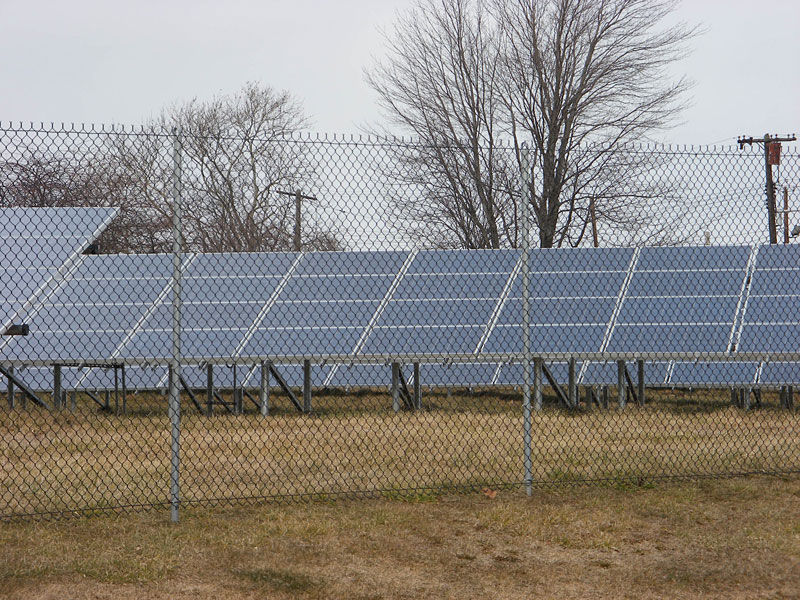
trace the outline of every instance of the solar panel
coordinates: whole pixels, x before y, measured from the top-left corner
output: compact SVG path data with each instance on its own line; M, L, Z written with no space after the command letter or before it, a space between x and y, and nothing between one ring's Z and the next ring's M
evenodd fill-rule
M182 356L199 358L232 357L251 327L280 285L298 255L293 253L233 253L229 254L191 255L186 257L182 287L182 325L181 346ZM171 356L172 342L172 296L169 292L160 300L121 351L121 356L163 358Z
M533 353L574 353L600 351L633 255L633 249L613 248L594 249L534 250L530 254L531 274L531 348ZM522 353L522 337L520 333L522 322L522 276L517 274L509 299L505 302L484 348L487 353Z
M758 381L760 385L770 386L793 385L800 384L800 363L794 362L769 362L762 365Z
M5 208L0 210L0 253L4 258L3 267L0 271L0 324L4 330L17 313L34 303L36 293L45 291L44 287L70 259L78 255L101 233L118 211L114 208L53 207L49 208Z
M508 288L510 276L519 260L519 252L512 250L483 251L479 250L463 251L421 251L414 258L371 329L362 349L363 353L369 355L392 354L416 355L433 354L474 354L486 332L491 319Z
M800 263L796 261L800 256L795 246L760 246L758 251L742 319L741 333L737 349L742 352L796 353L800 347L800 311Z
M240 356L300 356L310 358L315 356L352 355L379 306L384 300L409 254L402 252L342 252L338 253L315 253L303 255L283 288L259 321L241 349Z
M678 353L727 352L730 348L742 291L746 282L750 248L745 246L710 247L642 248L639 253L606 348L610 352L638 352L643 354Z
M4 357L25 361L78 362L102 361L111 358L117 349L167 286L171 260L168 255L121 255L110 259L103 255L83 256L74 276L60 284L44 302L28 311L23 318L30 328L29 336L11 338L1 352Z
M476 387L492 385L498 367L497 363L456 363L443 365L435 363L425 363L420 365L420 384L428 386L465 387Z
M670 385L684 385L698 387L707 387L754 384L759 363L749 362L675 362L669 381Z

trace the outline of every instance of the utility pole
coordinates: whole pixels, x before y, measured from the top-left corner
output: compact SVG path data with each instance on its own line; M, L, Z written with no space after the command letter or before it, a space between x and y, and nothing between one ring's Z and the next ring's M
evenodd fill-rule
M757 138L741 136L736 140L741 151L745 144L751 145L755 143L764 144L765 171L768 219L770 244L777 244L777 232L775 188L773 177L772 166L780 163L780 147L781 142L789 142L796 141L796 137L794 134L781 137L776 135L772 136L765 134L763 138Z
M283 191L277 190L276 193L282 195L295 197L295 217L293 241L293 250L299 253L302 249L301 234L301 226L302 200L316 200L316 197L303 195L302 191L298 189L294 192Z
M784 244L788 246L790 237L789 232L789 215L788 192L788 187L784 185L783 194L783 213L784 235Z

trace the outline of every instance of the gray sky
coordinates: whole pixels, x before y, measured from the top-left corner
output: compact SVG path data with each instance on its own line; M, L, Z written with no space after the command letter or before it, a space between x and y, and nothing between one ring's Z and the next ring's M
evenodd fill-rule
M276 88L289 90L302 100L317 132L357 133L360 125L380 119L373 92L364 83L362 69L383 52L379 28L390 28L396 12L410 6L413 0L283 0L172 1L72 0L68 1L0 0L0 121L54 121L100 123L137 123L158 113L164 105L194 97L204 98L237 90L246 80L258 80ZM686 123L662 135L665 141L684 143L716 143L743 134L800 132L800 36L800 3L795 0L689 0L682 4L677 15L683 20L704 25L708 31L693 43L695 53L676 67L676 74L685 74L697 82L691 97L693 106L682 115Z

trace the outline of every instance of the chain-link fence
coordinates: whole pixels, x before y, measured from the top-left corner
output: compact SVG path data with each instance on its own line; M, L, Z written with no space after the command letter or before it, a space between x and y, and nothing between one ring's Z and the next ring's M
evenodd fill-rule
M800 155L785 147L768 196L764 149L649 147L583 148L567 167L557 206L542 191L548 183L527 149L498 144L476 164L457 147L432 147L401 139L285 135L268 138L192 132L5 125L0 130L0 210L3 282L0 375L7 383L0 419L0 516L55 514L163 505L176 510L183 504L361 494L413 494L445 489L592 482L634 483L665 477L695 477L799 470L800 447L792 386L800 379L800 254L794 246ZM770 214L778 243L770 245Z

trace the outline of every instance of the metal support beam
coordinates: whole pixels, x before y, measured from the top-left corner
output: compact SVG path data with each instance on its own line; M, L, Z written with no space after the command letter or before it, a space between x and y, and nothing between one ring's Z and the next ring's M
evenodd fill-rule
M603 385L601 392L601 404L604 409L609 409L609 385Z
M127 393L126 374L126 370L125 365L122 365L121 370L121 375L122 397L122 411L123 415L127 415Z
M269 412L270 379L271 362L267 361L261 363L261 371L259 393L260 412L262 416L268 416Z
M53 406L60 410L64 408L62 401L62 374L60 365L55 365L53 368L53 399L52 397Z
M241 395L239 391L238 384L238 375L237 366L235 363L233 366L233 381L232 396L234 407L234 414L242 414L243 410L243 405Z
M793 411L795 407L794 400L793 386L789 385L786 390L787 400L787 408Z
M213 416L214 396L214 366L208 363L206 370L207 379L206 384L206 412L208 416Z
M618 405L619 409L624 409L626 406L626 384L625 379L626 371L625 362L620 360L621 361L617 361L617 379Z
M295 394L288 385L286 381L271 362L269 363L269 371L275 379L278 384L287 395L295 407L299 412L303 412L303 407Z
M544 361L542 361L541 368L542 368L542 372L551 387L558 398L567 408L571 408L570 402L567 396L552 374Z
M645 364L644 360L640 359L637 362L637 374L638 380L637 384L638 388L637 390L638 402L641 407L645 406Z
M92 400L102 409L106 409L106 407L102 401L93 393L89 390L84 390L84 393Z
M12 410L16 408L15 387L12 379L8 378L7 381L7 393L8 407ZM14 371L14 367L9 367L8 371L13 375Z
M750 390L745 388L740 388L740 395L741 407L745 410L750 410L751 407Z
M568 401L570 408L578 408L579 403L578 392L576 384L576 362L574 358L570 358L568 365Z
M413 365L414 389L414 401L416 410L421 410L422 406L421 388L420 373L420 363L416 361Z
M401 399L406 408L410 410L414 410L414 401L409 390L405 376L402 367L400 367L399 372L400 394Z
M114 371L114 414L117 415L119 414L119 375L118 370L115 366Z
M203 414L203 409L197 399L195 395L190 388L185 380L181 374L179 380L180 385L187 394L198 411L199 413Z
M730 388L730 402L732 406L738 406L738 400L737 391L735 387Z
M20 380L11 372L6 368L0 366L0 373L4 376L19 389L37 405L43 408L50 410L50 406L38 397L33 390Z
M392 370L392 404L394 412L400 412L400 396L399 373L399 363L393 362L391 366Z
M306 414L310 414L312 411L312 397L311 374L311 360L304 360L303 365L303 409Z
M627 392L626 397L630 396L631 400L638 405L640 404L639 397L633 382L632 378L626 364L624 369L625 373L625 377L626 387Z

